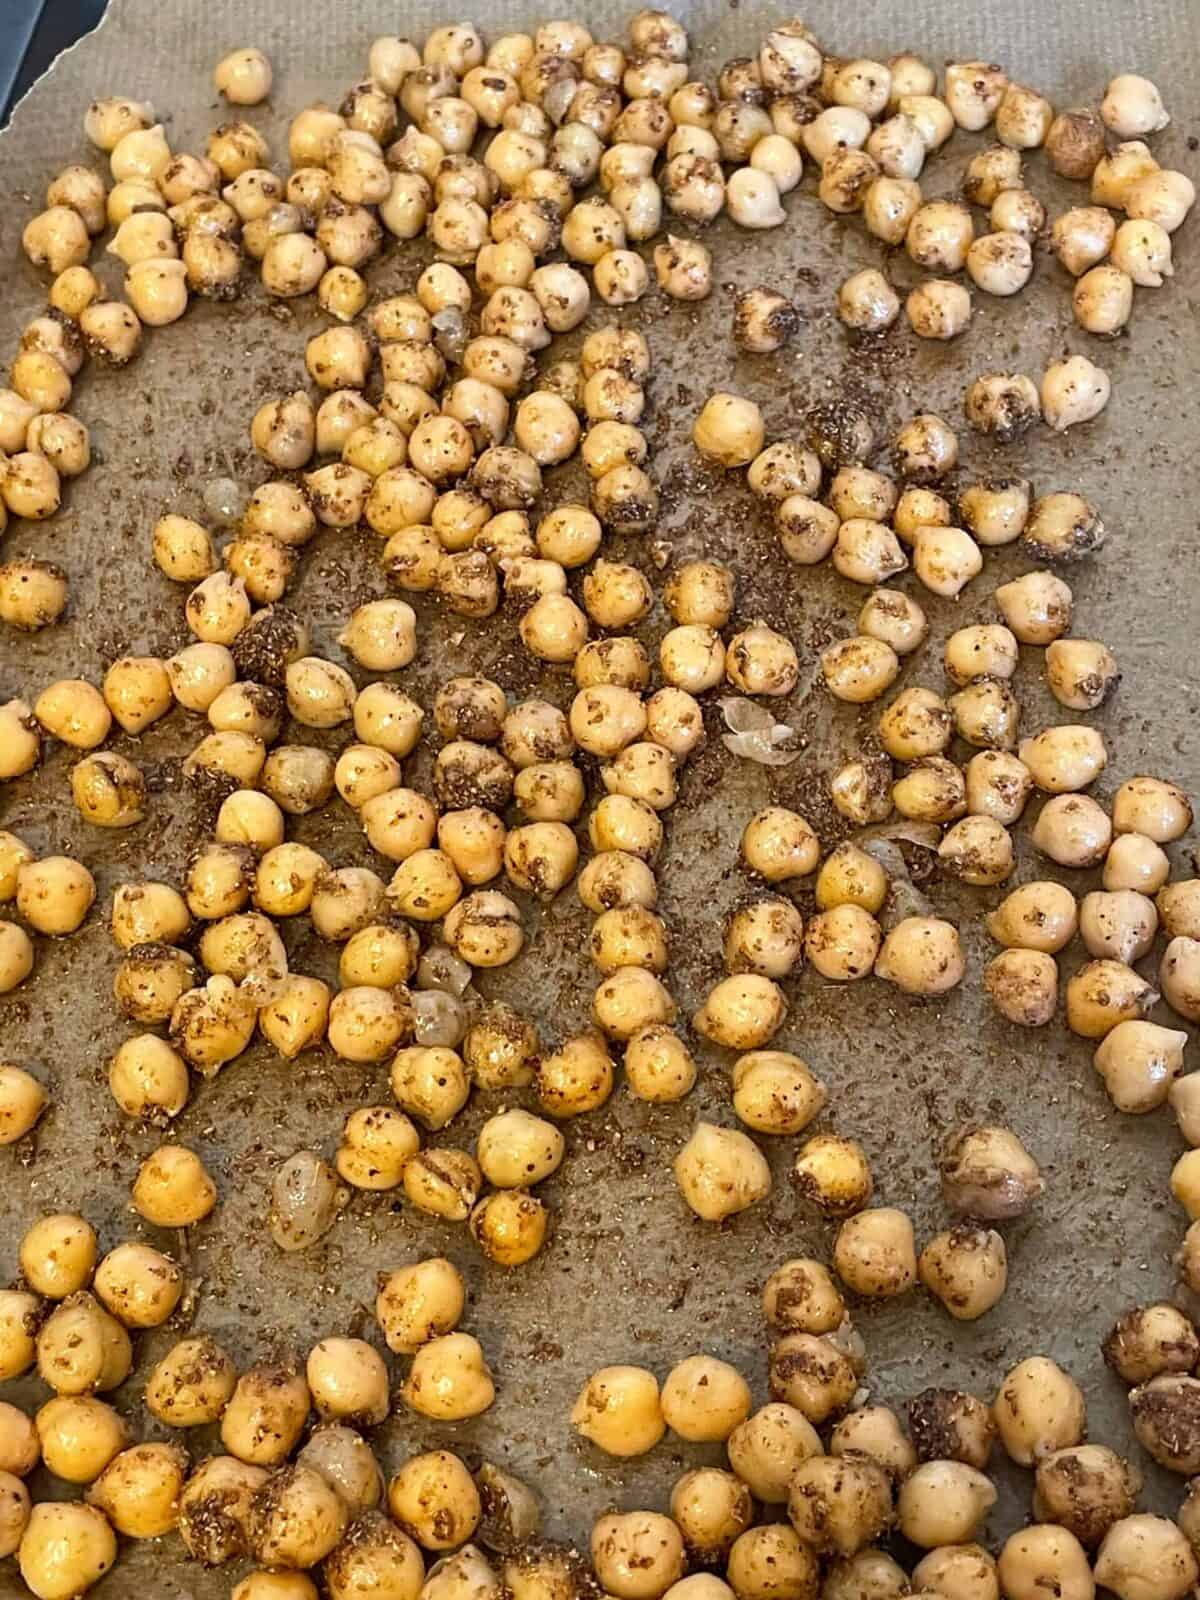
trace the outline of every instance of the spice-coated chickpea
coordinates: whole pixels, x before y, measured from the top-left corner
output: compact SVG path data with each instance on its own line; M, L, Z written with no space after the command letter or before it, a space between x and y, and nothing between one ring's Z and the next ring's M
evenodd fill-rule
M1132 1511L1143 1480L1137 1469L1105 1445L1083 1444L1051 1452L1037 1464L1033 1515L1043 1521L1052 1521L1066 1528L1087 1548L1097 1545L1111 1526Z
M39 1375L61 1395L82 1396L98 1389L104 1391L114 1389L127 1377L132 1364L132 1350L128 1335L118 1320L107 1312L89 1292L81 1291L60 1302L41 1327L37 1336L37 1358Z
M802 1541L818 1552L851 1556L877 1539L891 1521L891 1482L884 1470L865 1457L851 1455L842 1457L812 1456L797 1467L789 1495L788 1516Z
M384 1059L400 1042L411 1027L411 1006L397 999L398 991L381 989L369 984L340 990L329 1003L327 1032L330 1046L341 1059L357 1061L378 1061Z
M671 1519L658 1513L635 1511L621 1514L613 1513L601 1517L593 1527L591 1538L592 1561L598 1578L605 1590L623 1600L658 1600L685 1572L684 1542L679 1529Z
M946 640L943 658L947 674L955 683L964 686L980 678L1011 678L1019 662L1018 640L1008 628L997 624L976 624L958 630Z
M973 816L988 816L1008 828L1018 821L1035 786L1024 764L1006 750L982 750L966 764L966 810Z
M853 1363L832 1339L801 1332L785 1334L771 1349L769 1367L771 1397L796 1407L810 1422L817 1425L845 1411L857 1390L858 1379Z
M929 626L924 611L914 599L900 591L884 587L874 590L868 598L859 614L857 623L859 635L874 638L889 646L898 655L907 655L918 649L928 634Z
M864 634L827 645L820 653L821 668L826 685L835 698L857 705L878 698L894 682L899 670L899 659L891 646L880 639Z
M783 1402L771 1402L755 1412L733 1430L726 1442L730 1465L757 1498L767 1504L781 1504L786 1502L791 1473L800 1462L822 1450L819 1436L803 1413Z
M801 1194L831 1215L847 1215L866 1205L873 1191L873 1183L865 1152L856 1141L831 1134L818 1134L805 1142L796 1156L794 1173Z
M627 1043L624 1057L625 1077L630 1091L636 1098L653 1103L670 1103L684 1098L695 1084L697 1073L696 1065L686 1046L672 1030L663 1024L651 1024L637 1031Z
M0 621L30 634L59 620L67 606L67 574L49 561L9 561L0 566ZM15 489L17 479L13 477L14 463L27 458L10 455L8 462L8 476L0 480L0 490L9 509L15 516L36 517L47 513L36 508L50 504L39 497L35 504L18 499ZM45 469L52 473L55 469L45 462ZM9 705L20 705L21 701L8 701ZM41 463L43 457L28 457Z
M993 959L985 970L984 984L996 1008L1007 1020L1023 1026L1042 1026L1052 1020L1057 1005L1058 973L1053 957L1043 952L1014 947Z

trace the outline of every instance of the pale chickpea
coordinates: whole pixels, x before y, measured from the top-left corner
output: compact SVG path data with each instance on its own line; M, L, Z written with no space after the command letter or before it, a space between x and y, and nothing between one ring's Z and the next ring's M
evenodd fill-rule
M729 1584L737 1600L767 1600L781 1592L800 1595L816 1592L819 1579L818 1557L787 1523L773 1523L750 1528L736 1540L730 1552L726 1570Z
M748 1527L752 1514L750 1491L733 1473L709 1466L685 1473L673 1486L670 1502L671 1516L681 1533L689 1554L700 1561L724 1560L734 1541ZM702 1581L719 1582L701 1574Z
M1088 1600L1094 1592L1094 1583L1087 1554L1072 1533L1052 1524L1034 1524L1014 1534L1004 1544L998 1559L997 1572L1003 1593L1013 1600L1031 1600L1047 1587L1055 1588L1064 1600Z
M728 468L748 465L762 450L765 440L765 425L758 407L754 402L730 393L716 393L707 400L693 427L693 440L699 452L706 458Z
M675 1158L674 1171L681 1191L690 1208L705 1221L717 1222L746 1209L765 1197L771 1190L770 1168L755 1144L743 1133L702 1121L697 1124L690 1138Z
M997 1497L994 1485L982 1472L960 1461L935 1461L924 1462L905 1479L899 1490L897 1510L899 1530L912 1542L925 1549L968 1543L973 1538Z
M1098 864L1105 857L1113 836L1112 824L1108 816L1098 804L1088 796L1073 794L1052 797L1042 809L1034 826L1032 837L1037 849L1059 864L1066 866L1086 866Z

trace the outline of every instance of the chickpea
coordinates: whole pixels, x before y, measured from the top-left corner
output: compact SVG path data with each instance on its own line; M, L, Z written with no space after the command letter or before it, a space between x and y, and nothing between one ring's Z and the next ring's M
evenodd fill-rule
M706 299L712 292L713 278L711 253L699 241L683 239L668 233L666 242L656 245L652 253L657 284L668 297L684 301L696 301Z
M119 1321L108 1313L89 1292L80 1291L58 1304L37 1334L36 1352L39 1375L61 1395L80 1396L95 1390L107 1391L116 1387L127 1377L133 1361L129 1337ZM48 1454L43 1436L43 1455Z
M949 279L931 278L910 292L905 302L905 311L913 331L918 337L945 341L955 338L965 330L971 318L972 308L969 294L965 287Z
M67 574L51 561L9 561L0 566L0 621L25 633L33 633L58 621L67 607ZM44 457L23 452L9 457L0 484L5 504L14 516L36 519L58 510L57 472ZM9 700L10 707L24 703Z
M993 1419L1001 1442L1011 1459L1020 1465L1031 1466L1052 1451L1070 1447L1081 1443L1086 1427L1086 1412L1083 1396L1070 1376L1048 1358L1035 1355L1020 1363L1010 1371L1002 1384L992 1408Z
M22 1578L31 1592L42 1600L66 1600L92 1587L116 1563L117 1541L111 1525L104 1513L95 1507L72 1502L43 1502L32 1508L16 1554Z
M765 427L760 411L755 403L732 394L720 393L709 396L693 427L693 440L702 456L728 468L748 465L762 450L765 440Z
M674 1485L670 1502L672 1518L681 1532L687 1549L698 1559L711 1561L725 1559L734 1540L748 1527L752 1513L749 1489L733 1474L716 1468L702 1468L685 1474Z
M1154 222L1169 234L1182 225L1195 200L1195 186L1183 173L1169 170L1155 170L1135 180L1126 193L1123 207L1132 220Z
M907 994L932 995L944 993L961 981L964 971L964 963L957 932L953 925L939 918L907 917L897 924L885 938L875 965L876 975L894 983Z
M795 1470L788 1502L788 1517L803 1542L818 1552L851 1556L872 1542L885 1530L891 1518L891 1485L886 1473L866 1457L812 1456L800 1464Z
M1022 1026L1042 1026L1052 1020L1057 1005L1058 989L1058 971L1052 957L1042 952L1023 949L1010 949L993 959L985 970L984 984L998 1012L1009 1021Z
M733 1429L726 1441L730 1465L757 1498L768 1504L786 1503L791 1473L801 1461L821 1452L822 1446L814 1428L802 1412L784 1402L770 1402Z
M798 1409L810 1423L818 1424L844 1412L854 1396L858 1380L853 1364L833 1339L801 1332L785 1334L772 1348L769 1365L771 1397Z
M0 1291L0 1372L4 1379L19 1377L33 1366L37 1351L35 1341L38 1327L41 1304L36 1295L23 1290L8 1289Z
M674 1169L683 1196L693 1211L704 1220L716 1222L745 1209L766 1196L770 1189L770 1170L760 1151L745 1134L702 1121L697 1124L690 1138L675 1158Z
M623 1600L655 1600L684 1574L683 1538L675 1523L653 1511L630 1511L601 1517L592 1530L592 1563L605 1590Z
M32 972L34 961L33 945L24 929L12 922L0 921L0 993L8 993L20 985Z
M20 1243L18 1258L21 1273L31 1289L49 1299L61 1300L85 1288L91 1280L96 1261L96 1234L84 1218L68 1213L44 1216L27 1230Z
M955 683L964 687L979 678L1010 679L1019 663L1019 649L1016 637L1008 628L995 624L978 624L958 630L947 639L944 651L944 663L947 674Z
M26 862L18 869L16 903L19 912L35 931L51 936L62 936L75 932L82 924L95 898L95 883L90 871L81 863L67 856L48 856L39 861Z
M1051 1524L1034 1524L1009 1537L1001 1551L997 1568L1003 1594L1015 1600L1030 1600L1047 1586L1056 1587L1064 1600L1086 1600L1095 1590L1087 1556L1078 1540L1067 1530Z
M493 1381L481 1348L473 1336L455 1332L431 1339L418 1350L400 1392L405 1403L419 1414L446 1421L460 1420L480 1414L492 1404L494 1397ZM388 1497L395 1515L396 1507L391 1489ZM459 1538L453 1538L447 1544L458 1544Z
M1163 888L1169 875L1170 866L1165 853L1158 844L1139 833L1118 835L1110 847L1105 860L1103 883L1106 890L1135 889L1147 894ZM1165 891L1160 893L1158 909L1169 932L1185 931L1171 926L1171 918L1166 909L1172 899Z
M1125 1515L1110 1527L1104 1537L1095 1566L1095 1578L1122 1600L1148 1600L1151 1594L1167 1600L1180 1600L1194 1584L1199 1569L1193 1548L1184 1533L1168 1519L1147 1514Z
M995 1486L982 1472L960 1461L935 1461L924 1462L904 1480L898 1495L898 1522L901 1532L912 1542L925 1549L969 1543L997 1498Z
M1034 1515L1044 1520L1053 1519L1089 1548L1099 1544L1112 1525L1132 1512L1142 1481L1138 1470L1104 1445L1082 1444L1053 1452L1038 1462L1034 1500Z
M878 638L861 635L826 646L820 654L822 672L826 685L835 698L856 704L861 704L877 698L893 683L899 671L899 659L890 645Z
M0 1065L0 1146L15 1143L33 1128L49 1102L46 1092L33 1076L20 1067L8 1063ZM0 986L3 986L3 963L0 961ZM0 953L4 947L0 941Z
M965 205L949 201L930 201L919 207L909 224L905 240L907 253L916 264L930 271L949 273L961 271L968 258L968 251L974 236L974 227L970 212Z

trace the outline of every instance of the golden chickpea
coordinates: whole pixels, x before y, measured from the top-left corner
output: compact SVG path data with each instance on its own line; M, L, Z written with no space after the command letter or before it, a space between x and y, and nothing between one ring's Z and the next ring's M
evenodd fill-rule
M680 1531L689 1553L700 1561L716 1561L725 1559L733 1542L748 1527L752 1514L750 1491L733 1473L711 1467L697 1469L683 1475L673 1487L670 1501L671 1517Z
M723 1440L748 1416L751 1406L750 1388L734 1367L713 1357L696 1354L673 1367L663 1384L661 1398L662 1414L668 1426L683 1438L695 1441Z
M461 1420L481 1413L492 1404L494 1397L493 1381L481 1348L472 1335L452 1333L427 1341L415 1355L407 1378L401 1389L401 1396L411 1409L423 1415L445 1421Z
M796 1156L794 1175L802 1196L831 1215L842 1216L855 1212L867 1204L873 1192L873 1183L865 1152L856 1141L833 1134L818 1134L805 1142Z
M22 1479L32 1472L40 1458L40 1442L34 1421L17 1407L6 1402L0 1402L0 1471L7 1476Z
M730 1465L757 1498L767 1504L786 1503L791 1472L804 1460L822 1451L820 1439L812 1425L799 1409L782 1402L770 1402L733 1429L726 1441Z
M154 1368L146 1382L145 1399L147 1409L161 1421L176 1427L190 1427L218 1421L233 1393L237 1380L236 1368L224 1349L209 1336L201 1334L184 1339L173 1346Z
M1025 949L1010 949L993 959L984 971L984 985L998 1012L1009 1021L1022 1026L1043 1026L1052 1020L1057 1006L1058 990L1058 971L1052 956L1042 952Z
M1015 1600L1032 1600L1039 1591L1049 1585L1057 1588L1064 1600L1086 1600L1095 1590L1087 1555L1078 1541L1068 1530L1049 1524L1034 1524L1009 1537L1000 1553L997 1570L1003 1593Z
M389 1349L398 1353L413 1354L430 1340L452 1332L460 1320L465 1302L465 1288L459 1272L445 1258L432 1258L379 1277L375 1312Z
M785 1523L775 1523L750 1528L735 1541L730 1553L726 1570L730 1586L738 1600L768 1600L782 1593L800 1596L817 1592L819 1577L818 1559L807 1542L801 1540L793 1529Z
M21 1240L18 1257L21 1273L31 1289L49 1299L61 1300L85 1288L91 1280L97 1257L96 1233L84 1218L69 1213L46 1215L29 1228Z
M144 1328L158 1326L172 1314L182 1294L184 1285L183 1273L177 1264L166 1255L146 1245L128 1243L116 1247L101 1260L96 1269L94 1291L110 1312L128 1327Z
M961 1223L936 1235L922 1251L918 1266L920 1280L956 1320L969 1321L977 1320L995 1305L1003 1295L1007 1284L1007 1259L1003 1239L995 1230L981 1228L968 1223ZM938 1543L957 1541L938 1539Z
M154 558L165 574L179 584L194 584L216 571L216 557L208 530L188 517L181 517L172 512L164 517L160 517L154 527Z
M64 856L51 856L23 864L18 871L16 903L20 913L35 931L51 936L63 936L74 932L81 926L95 898L95 882L87 868L72 858Z
M842 1418L833 1428L830 1438L830 1454L837 1456L862 1455L874 1461L897 1483L912 1473L917 1464L916 1452L895 1412L884 1406L864 1406Z
M704 1220L716 1222L746 1209L769 1194L771 1183L769 1166L755 1144L743 1133L701 1121L675 1159L674 1170L683 1196L693 1211Z
M104 1512L119 1533L134 1539L156 1538L174 1529L178 1521L180 1496L188 1470L188 1455L179 1445L171 1443L142 1443L123 1450L113 1458L87 1492L86 1501Z
M878 1208L861 1211L843 1223L834 1245L834 1264L840 1276L854 1291L870 1297L894 1297L912 1287L917 1278L917 1264L911 1221L904 1213L894 1208Z
M89 1292L80 1291L58 1304L38 1332L36 1348L39 1375L61 1395L75 1396L114 1389L127 1377L132 1365L132 1350L128 1335L118 1320L109 1314Z
M34 961L33 945L24 929L12 922L0 921L0 993L8 993L20 985L32 972Z
M114 1565L117 1553L117 1541L111 1525L102 1511L91 1506L70 1502L55 1503L43 1502L32 1508L17 1554L21 1576L31 1592L42 1600L69 1600L93 1586Z
M34 1294L21 1290L0 1290L0 1375L4 1379L19 1377L33 1365L36 1353L35 1337L38 1327L41 1303Z
M35 1419L38 1441L47 1468L70 1483L93 1483L131 1438L125 1421L110 1406L90 1395L58 1395L40 1408Z
M25 1136L34 1126L49 1102L46 1092L33 1076L18 1066L5 1063L0 1065L0 1146L14 1143ZM4 983L3 938L0 934L0 990Z
M614 1083L612 1061L602 1037L594 1033L587 1033L566 1041L559 1050L543 1056L534 1069L539 1098L543 1108L551 1115L561 1118L571 1117L596 1109L608 1099Z
M455 1221L466 1221L482 1187L482 1176L472 1157L464 1151L443 1148L436 1151L421 1151L406 1163L402 1182L406 1197L419 1210Z

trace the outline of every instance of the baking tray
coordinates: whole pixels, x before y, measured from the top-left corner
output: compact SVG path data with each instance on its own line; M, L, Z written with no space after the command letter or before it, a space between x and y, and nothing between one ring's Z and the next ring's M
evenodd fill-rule
M385 1068L357 1068L316 1050L288 1066L258 1044L195 1093L172 1133L201 1152L221 1188L218 1212L184 1239L147 1230L128 1206L131 1177L160 1137L121 1118L105 1086L106 1063L125 1032L109 997L117 956L102 915L117 882L145 875L177 881L210 816L172 775L202 725L178 710L139 740L118 740L154 777L147 822L116 836L82 825L68 797L68 753L52 746L36 774L0 792L0 825L87 861L99 883L98 908L73 938L39 942L36 974L0 1006L5 1055L29 1064L52 1090L55 1105L26 1144L0 1153L0 1281L13 1274L20 1230L47 1208L77 1208L97 1225L103 1247L140 1235L180 1253L198 1289L193 1325L224 1340L241 1364L347 1330L377 1337L371 1314L376 1273L438 1251L462 1267L472 1294L464 1325L480 1337L499 1382L495 1408L474 1423L446 1428L398 1413L375 1436L386 1467L434 1442L510 1465L540 1489L550 1534L581 1538L604 1507L664 1506L674 1477L715 1452L669 1439L639 1461L619 1465L571 1438L568 1408L588 1372L611 1361L643 1362L660 1373L698 1349L733 1360L766 1399L760 1283L788 1255L828 1255L833 1230L798 1202L787 1176L796 1140L764 1141L776 1179L769 1201L718 1228L697 1221L678 1197L669 1163L699 1116L731 1124L726 1053L701 1046L701 1083L681 1106L649 1109L619 1088L604 1110L567 1126L568 1160L543 1191L556 1216L548 1249L513 1273L483 1265L463 1229L420 1217L388 1197L360 1196L317 1249L284 1258L262 1226L275 1165L300 1146L332 1153L345 1114L388 1095ZM1117 648L1124 681L1097 721L1112 749L1100 796L1137 771L1161 772L1200 793L1195 656L1200 465L1189 408L1200 365L1196 219L1177 236L1177 276L1161 291L1139 291L1128 336L1097 347L1072 324L1067 278L1041 248L1032 285L1012 303L980 297L971 330L948 350L893 332L877 347L853 350L831 312L832 289L851 269L883 260L880 245L818 204L809 179L787 202L788 226L753 238L722 222L711 231L719 290L698 308L650 296L619 318L644 330L654 357L649 423L671 559L709 552L737 567L740 619L764 617L792 635L802 656L801 686L779 714L805 732L806 757L778 772L733 762L715 736L685 771L659 878L674 951L670 981L686 1017L718 973L722 916L751 889L735 860L744 820L768 799L799 807L831 843L838 831L825 798L829 770L856 748L871 720L814 689L815 650L850 627L864 594L832 571L787 565L740 481L698 466L688 441L692 418L710 389L732 387L761 400L772 437L787 433L811 404L849 394L871 409L884 436L912 413L932 408L961 426L967 472L1023 471L1042 489L1077 488L1100 507L1110 534L1100 558L1072 572L1078 631ZM792 1010L778 1042L803 1053L832 1089L826 1124L864 1140L882 1201L909 1209L921 1241L943 1224L935 1160L945 1133L966 1118L1011 1122L1042 1161L1048 1188L1031 1217L1009 1228L1010 1287L1001 1307L975 1325L955 1325L922 1294L853 1313L869 1347L871 1399L899 1404L931 1382L991 1393L1009 1364L1034 1351L1055 1356L1086 1389L1092 1437L1132 1451L1123 1392L1099 1360L1098 1342L1123 1307L1172 1292L1171 1252L1185 1226L1166 1189L1180 1141L1167 1114L1122 1119L1109 1106L1084 1043L1060 1026L1020 1032L993 1014L978 981L990 949L978 920L1004 893L934 884L931 897L962 924L969 980L942 1002L912 1001L873 981L844 990L805 972L786 985ZM303 343L322 321L309 302L271 310L255 288L231 307L198 303L122 373L89 368L72 404L93 431L96 463L49 524L9 526L4 552L59 560L72 575L69 618L36 636L0 635L0 699L102 668L122 651L169 653L186 641L181 596L149 562L149 528L165 509L203 516L203 486L225 475L248 487L268 475L248 447L248 419L262 399L301 383ZM0 350L43 304L45 282L20 255L20 229L65 161L98 159L81 137L82 109L96 95L120 92L153 99L176 149L197 148L224 113L210 89L212 63L234 44L260 44L277 67L272 102L247 113L282 152L287 115L317 97L333 101L362 74L371 38L453 19L452 9L231 0L116 0L98 31L65 55L18 108L0 142ZM857 12L816 0L805 16L833 50L996 59L1064 105L1097 100L1111 72L1140 68L1158 78L1175 119L1155 149L1194 174L1198 15L1189 4L1006 6L883 3ZM994 367L1039 371L1065 349L1092 353L1113 374L1113 400L1101 419L1062 438L1041 430L1008 449L967 436L960 409L966 380ZM479 981L535 1016L549 1041L584 1023L595 977L582 953L589 919L571 890L545 909L525 904L528 947L518 964ZM402 680L423 703L451 672L490 671L511 691L569 701L566 670L536 671L503 614L479 628L419 600L421 650ZM295 596L319 652L342 660L335 636L352 604L384 591L373 535L326 531L305 551ZM127 1547L97 1595L224 1596L234 1575L202 1572L172 1539ZM804 318L794 342L775 356L742 356L730 344L732 295L759 281L793 292ZM925 596L934 637L901 681L942 687L938 644L950 630L988 616L990 591L1023 565L1008 549L953 603ZM778 11L711 4L686 11L698 74L753 48ZM339 803L294 829L340 864L372 861L350 813ZM1038 652L1024 652L1018 683L1028 729L1062 718L1041 683ZM987 1532L995 1542L1027 1515L1029 1476L996 1464L1004 1492ZM138 1339L139 1365L115 1401L140 1419L140 1381L182 1329L172 1325ZM294 967L330 978L337 958L300 920L286 931ZM405 245L371 267L377 294L410 287L426 256ZM952 193L974 140L958 136L925 175L926 194ZM1054 212L1080 196L1033 158L1032 186ZM443 1141L466 1144L499 1098L477 1094ZM477 11L488 36L539 20L523 6ZM627 7L601 5L588 14L596 36L623 36ZM579 468L549 473L547 503L578 497ZM1150 1470L1145 1504L1173 1508L1181 1487ZM661 580L648 539L608 545ZM1021 837L1019 876L1045 875ZM652 645L666 625L659 608L638 631ZM2 1563L0 1596L22 1592L11 1563ZM5 1392L33 1405L40 1387L22 1381ZM898 284L912 281L906 261L889 260Z

